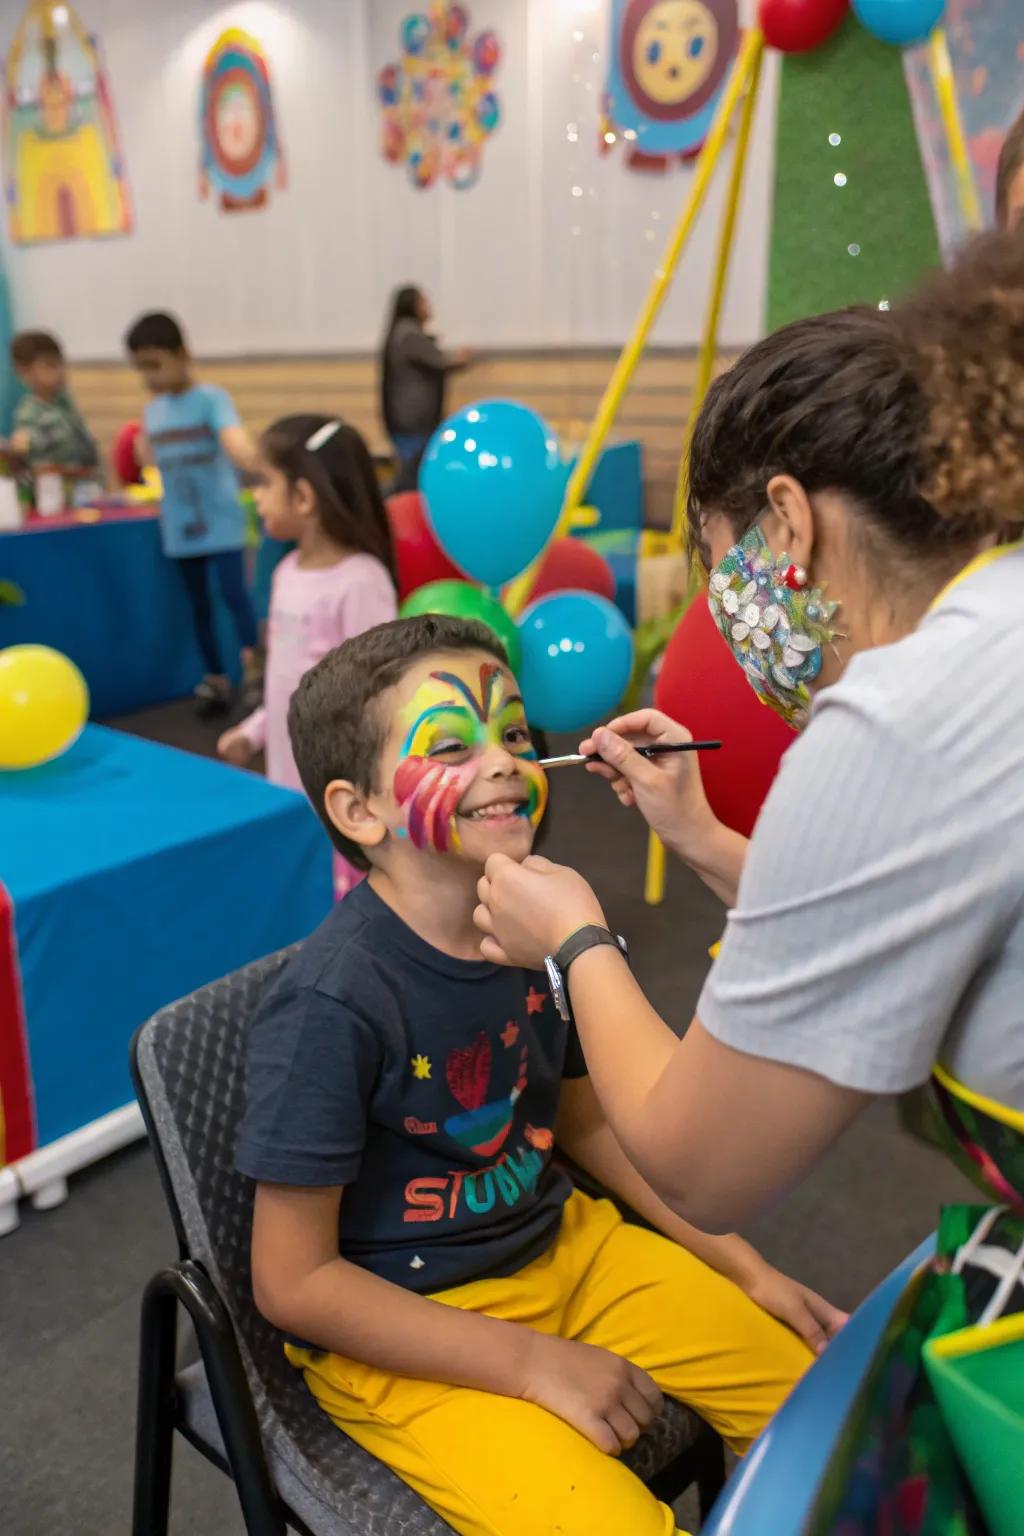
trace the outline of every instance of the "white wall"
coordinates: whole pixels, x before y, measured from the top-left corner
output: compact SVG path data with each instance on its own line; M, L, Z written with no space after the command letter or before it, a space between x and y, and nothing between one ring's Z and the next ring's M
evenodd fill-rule
M620 343L631 325L693 174L681 165L662 177L626 171L621 144L606 158L598 155L598 114L605 67L606 25L603 0L468 0L474 32L488 25L500 32L504 57L496 78L504 121L486 146L483 176L472 190L459 192L442 183L420 192L378 153L377 70L399 57L398 26L414 0L250 0L223 6L197 0L79 0L78 14L103 45L135 205L136 227L131 237L5 249L16 324L52 327L76 359L116 358L126 324L144 307L167 307L181 314L198 352L221 355L367 350L376 345L390 288L413 281L429 289L446 339L483 348ZM278 121L288 163L289 185L262 210L228 213L198 197L197 97L202 60L213 39L228 25L242 25L260 37L270 57ZM726 345L749 341L761 331L767 261L776 89L775 60L768 59L722 331ZM719 173L655 338L663 344L697 341L724 187ZM6 50L23 4L6 0L0 22L0 48Z

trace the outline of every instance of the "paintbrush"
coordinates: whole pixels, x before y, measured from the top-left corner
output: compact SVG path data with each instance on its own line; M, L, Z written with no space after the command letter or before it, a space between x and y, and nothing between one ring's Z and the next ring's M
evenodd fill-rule
M681 752L705 751L716 750L723 746L720 740L706 740L681 743L661 744L640 747L636 749L639 755L647 758ZM598 754L568 754L539 760L539 766L546 770L559 767L602 761Z

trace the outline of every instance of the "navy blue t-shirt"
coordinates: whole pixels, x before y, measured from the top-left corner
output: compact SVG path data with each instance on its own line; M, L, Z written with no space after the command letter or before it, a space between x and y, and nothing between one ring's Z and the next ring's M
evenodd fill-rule
M283 971L254 1017L246 1041L246 1107L235 1152L238 1171L258 1181L303 1186L344 1186L338 1248L345 1258L410 1290L428 1294L475 1279L512 1274L547 1249L556 1235L571 1181L550 1162L561 1079L587 1073L578 1039L557 1014L543 974L454 959L421 940L364 882L344 899Z

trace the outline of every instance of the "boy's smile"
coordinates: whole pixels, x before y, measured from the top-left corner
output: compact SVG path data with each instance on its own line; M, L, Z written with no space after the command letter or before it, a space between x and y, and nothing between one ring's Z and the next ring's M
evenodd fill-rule
M513 678L494 658L471 653L429 659L404 678L395 730L401 732L391 787L403 821L397 835L405 833L416 848L459 854L475 863L500 850L521 858L528 853L547 802L547 781L531 743L521 697Z

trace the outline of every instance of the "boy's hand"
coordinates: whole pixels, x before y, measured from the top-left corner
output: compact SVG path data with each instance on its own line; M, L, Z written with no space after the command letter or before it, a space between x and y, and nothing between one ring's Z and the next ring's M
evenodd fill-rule
M217 752L225 761L237 767L244 768L251 762L254 752L252 744L240 728L236 727L222 733L217 744Z
M767 1264L763 1264L742 1288L752 1301L793 1330L818 1356L848 1320L848 1315L833 1306L811 1289L800 1284Z
M612 1352L594 1346L524 1329L525 1367L522 1399L544 1408L570 1424L606 1454L616 1455L634 1445L660 1412L663 1401L662 1394L649 1374Z

